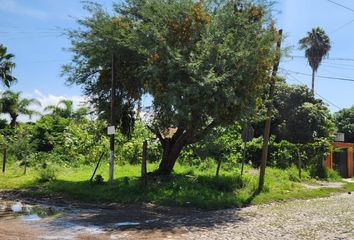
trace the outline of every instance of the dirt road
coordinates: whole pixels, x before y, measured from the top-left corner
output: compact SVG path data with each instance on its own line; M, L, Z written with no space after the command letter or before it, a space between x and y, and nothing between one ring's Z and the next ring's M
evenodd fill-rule
M331 197L306 200L300 200L254 206L242 209L231 209L215 211L201 211L190 209L158 207L152 205L119 207L114 205L104 208L77 208L73 206L66 207L62 206L56 208L63 212L60 216L43 218L39 217L32 213L12 213L13 206L0 208L0 240L15 239L135 239L249 239L354 239L354 194L335 194ZM19 208L19 203L10 202ZM25 203L21 206L24 210Z

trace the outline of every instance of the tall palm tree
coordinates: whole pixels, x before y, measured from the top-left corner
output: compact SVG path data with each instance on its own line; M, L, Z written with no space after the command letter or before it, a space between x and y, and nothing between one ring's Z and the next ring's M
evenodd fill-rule
M311 90L314 95L314 87L315 75L323 58L327 56L331 48L331 45L330 40L328 36L322 28L318 27L311 29L311 32L308 32L306 37L303 38L299 40L300 50L305 50L305 55L312 69L312 86Z
M12 58L15 56L12 54L7 53L7 48L1 44L0 45L0 80L5 86L9 87L11 83L15 82L16 80L16 78L11 74L12 70L15 66L15 63L12 62Z
M10 126L13 128L15 128L17 124L17 119L20 114L29 116L30 118L34 115L39 115L41 114L37 111L30 109L29 108L30 105L34 105L41 106L40 102L36 99L32 98L22 98L21 96L21 92L13 92L9 90L3 93L1 98L0 101L2 108L2 113L4 113L9 114L11 119Z

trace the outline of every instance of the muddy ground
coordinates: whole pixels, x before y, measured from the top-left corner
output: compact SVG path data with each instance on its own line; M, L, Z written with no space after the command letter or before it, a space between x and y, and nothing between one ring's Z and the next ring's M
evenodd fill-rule
M330 197L306 200L298 200L253 206L242 209L231 209L212 211L203 211L195 209L156 206L151 204L133 205L126 206L114 204L100 205L73 203L69 203L59 199L22 199L18 192L1 192L0 225L0 239L109 239L245 239L354 239L354 194L337 194ZM27 209L33 208L48 210L57 213L53 216L37 216ZM18 208L24 211L14 212Z

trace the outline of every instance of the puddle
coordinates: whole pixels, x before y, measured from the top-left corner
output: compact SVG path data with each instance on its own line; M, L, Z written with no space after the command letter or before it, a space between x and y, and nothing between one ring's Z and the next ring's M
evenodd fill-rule
M121 222L114 224L115 227L119 227L130 226L135 226L140 225L140 222Z
M48 208L24 204L18 201L17 202L7 201L1 201L0 199L0 220L7 219L5 220L12 219L18 219L22 221L37 221L47 217L53 216L59 213L59 211L55 211L55 210L49 207Z

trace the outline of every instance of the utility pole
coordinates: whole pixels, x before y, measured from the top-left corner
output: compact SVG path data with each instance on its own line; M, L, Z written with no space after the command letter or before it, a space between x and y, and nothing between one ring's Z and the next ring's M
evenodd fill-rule
M115 104L116 88L115 69L114 70L115 57L113 53L112 52L112 57L111 76L111 112L111 116L110 123L112 128L112 125L114 129L115 123ZM109 171L109 183L111 184L113 183L114 173L114 150L115 136L114 132L110 134L110 152Z
M282 30L281 28L278 32L279 38L277 42L277 47L278 55L275 63L273 67L271 85L270 85L268 102L266 119L263 139L262 154L261 164L260 169L259 183L258 188L258 192L261 192L263 190L266 166L268 154L268 150L270 131L271 120L273 108L273 101L275 88L276 78L280 60L280 51L282 36Z

